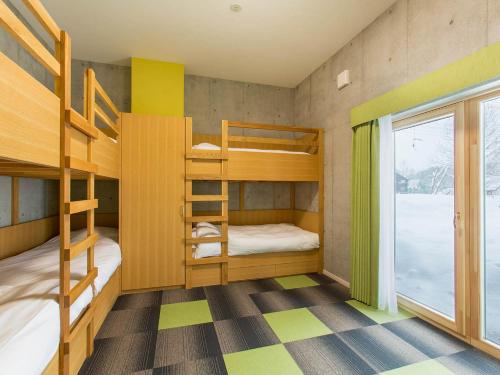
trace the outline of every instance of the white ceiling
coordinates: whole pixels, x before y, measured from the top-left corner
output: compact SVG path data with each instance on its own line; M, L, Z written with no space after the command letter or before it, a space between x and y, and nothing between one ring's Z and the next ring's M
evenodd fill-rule
M42 0L44 4L60 26L71 34L73 45L73 56L78 59L107 63L128 64L130 56L175 62L185 64L186 73L228 79L290 87L295 86L370 23L394 2L394 0L141 0ZM228 9L232 3L239 3L243 9L237 14Z

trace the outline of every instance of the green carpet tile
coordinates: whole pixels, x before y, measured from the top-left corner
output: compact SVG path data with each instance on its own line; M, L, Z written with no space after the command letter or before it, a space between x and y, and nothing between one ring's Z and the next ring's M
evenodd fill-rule
M390 374L413 375L457 374L471 375L500 374L500 362L404 311L394 316L377 311L350 299L348 290L322 275L310 274L272 279L232 283L226 286L213 286L188 290L181 289L125 295L119 297L96 337L94 354L85 361L79 374L106 375L122 374L153 375L165 374L212 375L245 375L332 374L337 375Z

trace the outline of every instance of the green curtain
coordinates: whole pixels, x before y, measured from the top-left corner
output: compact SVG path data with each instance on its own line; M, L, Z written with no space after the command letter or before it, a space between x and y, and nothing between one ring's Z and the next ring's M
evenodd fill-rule
M351 294L353 298L369 305L377 307L378 301L378 263L379 229L379 131L378 119L353 128L352 155L352 181L351 204Z

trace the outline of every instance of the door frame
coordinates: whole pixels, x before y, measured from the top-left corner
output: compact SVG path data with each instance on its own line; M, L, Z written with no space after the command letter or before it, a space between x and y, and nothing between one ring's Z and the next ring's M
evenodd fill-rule
M465 109L463 101L431 110L409 116L393 123L393 131L409 128L415 126L450 115L454 115L454 155L455 215L454 219L455 227L454 241L455 255L454 261L455 269L455 316L454 320L412 299L398 294L398 304L404 308L421 316L435 323L449 332L459 336L464 340L467 335L467 308L469 295L466 293L468 280L466 276L465 267L467 260L466 243L467 237L465 221L466 215L466 189L469 176L465 156L466 147L465 124Z

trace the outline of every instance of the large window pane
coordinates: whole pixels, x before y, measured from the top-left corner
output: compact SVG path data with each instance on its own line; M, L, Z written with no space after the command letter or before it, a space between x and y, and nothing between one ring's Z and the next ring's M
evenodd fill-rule
M481 109L482 124L483 170L483 225L484 231L483 242L484 298L484 326L486 339L500 345L500 227L500 98L482 103Z
M453 319L455 314L454 283L454 177L454 117L450 115L410 127L395 131L395 174L396 192L395 213L396 289L398 293L447 316Z

